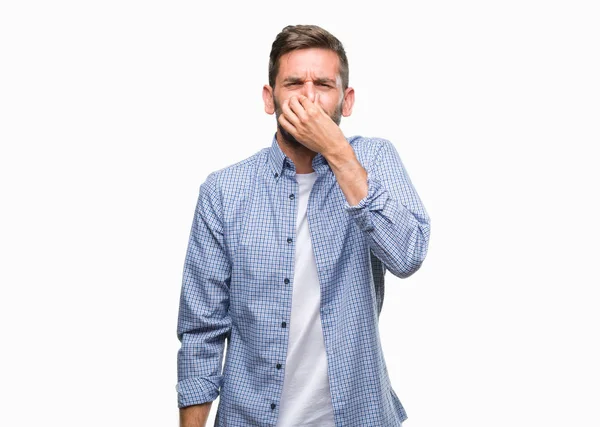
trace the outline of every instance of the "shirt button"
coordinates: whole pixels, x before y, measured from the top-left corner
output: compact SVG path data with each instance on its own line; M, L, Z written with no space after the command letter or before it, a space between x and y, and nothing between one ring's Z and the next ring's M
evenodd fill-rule
M290 282L288 278L285 278L284 281L285 284L289 284L289 282Z
M282 366L279 362L276 366L277 369L281 369Z
M281 327L284 328L286 327L286 322L285 321L281 323Z
M271 409L275 409L276 405L277 404L273 403L271 405Z
M276 178L280 175L277 173L275 173L274 176Z
M290 194L289 197L292 201L295 197L294 194Z
M287 240L288 243L292 243L293 240L291 240L293 239L288 237Z

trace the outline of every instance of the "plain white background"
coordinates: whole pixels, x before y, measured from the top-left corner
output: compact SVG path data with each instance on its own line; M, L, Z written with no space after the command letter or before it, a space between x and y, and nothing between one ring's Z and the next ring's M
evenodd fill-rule
M70 426L176 426L176 321L183 263L199 186L210 172L241 160L270 145L276 119L264 113L260 90L267 81L268 54L276 34L287 24L318 24L344 42L350 62L350 83L356 90L355 112L340 125L346 135L379 136L393 141L433 222L429 253L420 271L404 281L388 274L380 330L392 384L408 413L407 427L599 426L600 373L598 271L598 157L600 104L599 15L593 1L442 1L390 3L312 2L212 3L120 0L98 2L54 1L5 1L0 7L0 161L1 211L0 324L3 346L0 368L3 426L57 425ZM209 426L217 409L214 401Z

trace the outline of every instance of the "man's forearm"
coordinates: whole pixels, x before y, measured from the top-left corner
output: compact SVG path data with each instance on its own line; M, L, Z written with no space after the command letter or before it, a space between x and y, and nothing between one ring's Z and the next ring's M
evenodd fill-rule
M212 401L198 405L194 405L183 408L180 409L180 427L205 427L211 407Z
M333 172L340 187L349 205L353 206L359 203L368 193L367 176L367 172L357 159L353 149L347 142L346 145L332 152L324 155Z

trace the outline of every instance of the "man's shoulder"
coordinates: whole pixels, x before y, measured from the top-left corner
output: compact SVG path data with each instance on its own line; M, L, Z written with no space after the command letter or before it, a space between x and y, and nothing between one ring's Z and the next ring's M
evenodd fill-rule
M392 144L389 140L379 137L370 137L357 135L346 138L352 147L357 157L362 164L369 163L386 144Z
M355 150L370 151L376 151L384 145L387 144L392 144L389 140L381 137L365 136L359 135L355 135L347 138L349 143Z
M255 153L241 160L210 172L206 178L206 185L215 186L223 190L230 192L234 192L246 186L249 180L256 175L261 164L265 162L268 148L263 148Z

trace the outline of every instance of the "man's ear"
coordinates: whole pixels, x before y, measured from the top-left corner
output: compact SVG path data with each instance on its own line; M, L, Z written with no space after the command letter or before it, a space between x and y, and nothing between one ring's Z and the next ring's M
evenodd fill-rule
M348 87L345 91L342 109L342 114L345 118L351 115L354 103L355 98L354 95L354 90L352 87Z
M271 115L275 113L275 108L273 100L273 89L268 85L264 85L263 88L262 95L264 103L265 108L265 112L270 115Z

